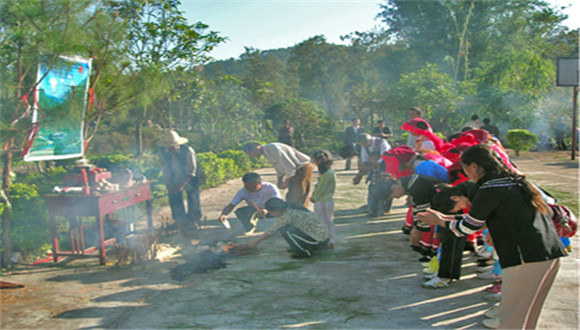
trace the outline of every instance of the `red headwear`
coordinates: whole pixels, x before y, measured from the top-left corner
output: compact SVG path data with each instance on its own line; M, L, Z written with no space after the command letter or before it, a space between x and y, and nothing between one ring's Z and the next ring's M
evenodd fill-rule
M443 149L444 145L444 141L439 137L432 132L431 131L431 126L424 120L420 118L415 118L407 122L402 125L401 129L405 130L417 135L423 136L430 140L434 145L437 152L441 153ZM417 127L418 123L422 123L427 126L427 129L422 129Z

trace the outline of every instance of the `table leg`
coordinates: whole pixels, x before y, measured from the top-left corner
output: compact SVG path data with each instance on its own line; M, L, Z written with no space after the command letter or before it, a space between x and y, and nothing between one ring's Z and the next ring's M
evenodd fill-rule
M56 264L58 261L59 246L58 241L57 232L56 234L55 216L51 214L50 216L49 214L50 230L52 239L53 251L53 259Z
M154 230L153 223L152 210L152 206L151 199L147 199L149 200L146 200L147 221L148 231L151 232Z
M99 255L100 263L101 265L105 265L106 261L106 254L104 236L103 215L99 214L98 217L98 222L100 236L99 249Z

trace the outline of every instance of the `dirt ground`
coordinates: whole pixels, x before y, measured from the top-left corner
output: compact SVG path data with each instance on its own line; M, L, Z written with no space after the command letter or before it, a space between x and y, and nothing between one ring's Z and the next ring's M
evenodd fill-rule
M344 162L338 161L335 165L338 181L335 216L337 240L335 249L325 251L310 259L293 259L288 256L286 243L278 236L263 242L255 254L226 258L227 267L201 274L194 274L180 282L170 279L170 269L185 262L186 257L208 249L216 253L224 242L246 242L250 237L242 235L239 220L229 217L234 229L229 233L215 218L242 185L238 178L219 187L202 191L203 212L207 218L203 228L190 239L180 238L175 233L161 238L161 242L181 249L171 260L153 261L131 266L117 266L111 253L107 266L99 266L96 259L63 262L56 265L49 263L38 266L19 265L16 271L4 275L1 280L24 284L24 289L1 290L1 326L6 329L23 328L253 328L482 328L483 313L495 303L484 299L488 294L482 290L492 282L476 278L476 256L465 251L462 279L443 289L427 289L420 287L424 280L418 254L409 249L408 238L400 232L406 210L403 199L396 201L391 213L379 218L369 218L361 207L367 202L365 185L352 186L351 180L356 171L344 171ZM562 259L562 266L540 317L539 329L578 329L579 292L578 235L573 240L574 249L571 255ZM578 201L578 161L570 161L569 153L554 152L550 153L524 153L513 161L540 186L569 194L568 200ZM265 181L276 182L272 169L259 170ZM155 220L158 224L168 213L167 208L155 211ZM257 234L271 225L272 219L260 220Z

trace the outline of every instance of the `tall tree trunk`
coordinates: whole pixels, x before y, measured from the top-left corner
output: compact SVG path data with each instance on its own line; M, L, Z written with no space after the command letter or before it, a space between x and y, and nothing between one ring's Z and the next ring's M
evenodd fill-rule
M141 120L138 120L136 124L136 157L138 157L142 155L143 151L143 136L142 127L143 125Z
M12 140L7 142L3 156L4 165L2 172L2 189L6 196L7 200L7 205L2 214L2 228L3 232L2 243L3 250L2 267L8 267L10 264L10 258L12 254L11 229L11 217L10 199L9 195L10 191L10 177L12 157Z
M143 124L147 115L147 107L146 105L142 106L144 107L142 117L137 120L136 125L136 157L138 157L142 155L143 151Z

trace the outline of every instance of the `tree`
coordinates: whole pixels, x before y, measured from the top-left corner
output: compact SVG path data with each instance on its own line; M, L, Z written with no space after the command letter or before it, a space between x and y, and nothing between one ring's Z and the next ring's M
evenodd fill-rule
M243 141L252 140L261 140L266 137L271 138L261 125L262 113L252 101L251 91L243 87L241 80L230 76L225 76L215 80L204 82L198 98L190 100L193 110L194 132L192 140L199 151L210 151L217 152L236 147Z
M208 25L198 22L190 25L179 9L180 2L176 0L161 0L157 1L141 0L125 0L118 3L119 15L126 20L128 28L128 36L127 50L132 64L127 69L127 74L135 74L140 81L133 93L139 95L136 114L136 152L138 156L142 151L142 125L149 118L148 107L156 97L164 93L163 82L164 73L180 66L192 67L204 63L209 59L208 54L217 44L226 40L213 31L206 32Z
M345 62L346 57L345 46L340 46L328 44L323 36L315 36L295 46L292 52L292 55L288 62L289 71L299 79L299 84L300 96L317 102L323 107L330 116L334 116L338 113L345 112L345 103L343 97Z
M333 137L333 127L328 115L323 112L314 102L304 99L290 99L266 109L265 116L269 128L273 134L277 134L278 128L284 119L289 119L292 123L296 130L295 135L296 146L302 148L309 148L331 142Z
M466 96L473 93L473 84L470 82L456 82L451 76L443 72L436 64L428 64L419 71L402 76L398 86L397 104L402 108L409 108L413 106L420 106L426 113L426 118L430 118L430 122L434 127L435 130L448 130L452 127L459 127L462 123L465 116L457 112L457 103Z
M50 64L61 55L80 55L85 57L98 54L89 52L93 49L100 49L99 55L103 62L99 62L95 75L91 78L93 83L108 64L107 60L109 55L106 50L112 37L106 34L117 27L117 23L103 2L83 0L75 1L58 0L36 1L24 1L8 0L0 2L0 77L0 108L3 151L2 190L9 199L11 182L10 173L12 169L13 153L20 150L17 146L23 143L29 128L25 123L26 111L23 99L33 103L31 95L36 85L36 70L41 54ZM10 209L5 207L2 217L4 252L2 262L7 267L12 247L10 236L12 219ZM87 32L92 30L97 39L89 38Z
M251 48L246 48L245 53L241 55L240 59L246 69L246 72L243 77L245 87L252 91L254 102L258 104L260 108L265 109L274 104L280 102L286 98L296 96L296 87L297 83L294 77L289 76L285 65L280 58L271 53L258 50Z

